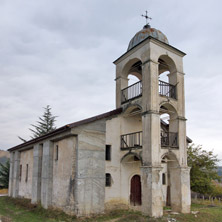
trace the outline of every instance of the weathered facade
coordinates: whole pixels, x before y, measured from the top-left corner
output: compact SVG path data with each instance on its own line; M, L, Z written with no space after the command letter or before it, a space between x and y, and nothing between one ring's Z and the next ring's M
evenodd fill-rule
M187 165L187 142L191 142L186 136L186 129L183 62L184 53L170 45L165 35L161 32L147 25L130 40L128 51L115 61L116 69L116 109L107 113L62 127L46 135L9 149L11 156L10 180L9 195L13 197L23 197L31 199L33 203L40 202L46 209L50 206L62 209L68 213L79 215L87 215L104 212L105 209L118 208L131 208L142 211L146 215L160 217L163 213L163 206L170 205L174 211L186 213L190 212L190 184L189 169ZM130 85L128 75L132 75L138 77L138 82ZM161 76L165 76L163 81Z

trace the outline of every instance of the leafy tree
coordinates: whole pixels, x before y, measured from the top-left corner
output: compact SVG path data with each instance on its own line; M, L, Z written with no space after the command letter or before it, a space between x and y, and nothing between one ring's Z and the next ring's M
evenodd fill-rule
M36 138L40 136L44 135L56 129L55 123L56 119L57 116L53 116L51 112L51 108L48 104L45 108L44 106L44 113L41 118L40 116L39 119L37 122L37 124L32 124L30 125L34 127L34 129L28 129L34 134L30 137L32 138ZM21 139L24 142L26 142L26 140L20 137L17 138Z
M8 160L5 165L1 163L0 164L0 186L2 186L4 188L8 188L9 182L9 173L10 165L9 160Z
M214 180L220 180L220 178L217 173L217 165L216 165L219 161L216 154L215 156L212 151L209 151L203 150L201 146L195 146L193 143L192 145L188 147L188 164L191 168L190 174L191 184L191 190L199 193L212 195L214 188L214 186L212 182Z
M215 181L212 182L213 188L212 196L220 197L221 199L222 195L222 185Z

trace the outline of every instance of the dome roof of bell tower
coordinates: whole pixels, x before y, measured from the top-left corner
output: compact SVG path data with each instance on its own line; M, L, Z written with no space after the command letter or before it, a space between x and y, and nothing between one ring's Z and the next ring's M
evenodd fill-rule
M143 29L136 33L134 37L133 37L129 43L127 51L128 51L137 45L144 40L150 36L154 38L167 44L169 44L167 37L160 31L154 28L151 28L149 24L148 24L144 26Z

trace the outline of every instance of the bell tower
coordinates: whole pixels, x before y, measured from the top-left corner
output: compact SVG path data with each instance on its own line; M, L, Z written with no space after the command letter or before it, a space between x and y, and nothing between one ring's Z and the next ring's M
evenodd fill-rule
M130 42L127 51L114 62L116 66L116 108L123 107L123 112L132 106L136 106L140 113L142 125L142 148L141 157L142 161L141 170L142 200L142 213L153 217L159 217L163 215L163 205L170 205L173 211L185 213L190 212L190 181L189 168L187 165L187 149L186 126L185 109L184 86L183 58L186 54L170 45L166 36L160 31L151 27L149 24L146 24L141 31L137 32ZM138 80L135 84L129 84L128 75L134 75Z

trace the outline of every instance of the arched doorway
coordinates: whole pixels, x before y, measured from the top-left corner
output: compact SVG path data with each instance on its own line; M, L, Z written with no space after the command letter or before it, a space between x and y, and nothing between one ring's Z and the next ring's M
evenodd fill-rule
M131 179L130 196L130 204L133 206L137 206L141 205L142 201L141 200L141 179L139 175L134 175Z

